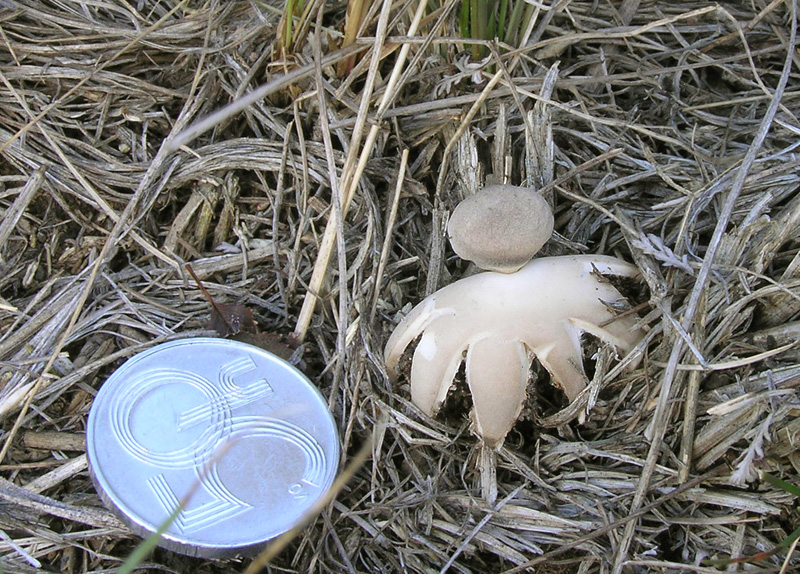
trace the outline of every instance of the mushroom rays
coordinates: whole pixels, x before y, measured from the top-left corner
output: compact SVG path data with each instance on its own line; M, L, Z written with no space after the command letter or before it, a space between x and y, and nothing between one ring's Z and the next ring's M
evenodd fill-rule
M529 353L537 357L569 399L573 400L587 384L582 365L581 334L587 332L625 352L630 351L645 334L636 327L637 317L616 317L604 303L618 301L623 296L599 274L638 278L636 267L611 257L580 255L535 259L513 274L489 272L477 274L444 287L418 304L397 327L387 343L384 354L388 373L393 381L399 377L399 361L410 342L422 335L412 357L410 376L412 400L428 416L435 416L443 403L466 353L466 374L474 406L472 414L476 432L490 447L500 444L518 416L524 400L530 362Z

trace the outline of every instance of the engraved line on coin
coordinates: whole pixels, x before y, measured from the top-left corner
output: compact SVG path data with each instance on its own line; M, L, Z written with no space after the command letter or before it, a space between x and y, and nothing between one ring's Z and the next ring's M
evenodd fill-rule
M169 486L163 474L159 474L147 479L147 482L155 496L157 500L167 516L171 515L174 510L181 504L178 498ZM180 512L175 518L172 526L179 531L183 531L184 525L183 517Z
M201 484L212 495L212 501L197 506L193 508L188 507L180 510L177 514L170 530L181 532L191 532L214 525L234 517L249 510L252 506L232 496L228 490L221 483L218 476L214 477L210 476L200 477ZM180 505L180 501L162 473L146 480L166 515L171 515Z
M217 405L213 404L214 400L225 401L228 407L233 410L274 394L274 391L266 378L262 378L246 386L237 383L236 378L246 373L258 370L257 366L250 356L245 356L226 363L220 370L219 377L219 385L221 392L216 399L211 399L210 402L187 410L180 414L178 420L178 429L182 430L206 421L212 411Z
M251 509L252 505L234 495L224 484L219 476L216 459L205 475L201 474L201 467L195 467L196 474L206 492L212 497L213 501L198 505L194 505L181 511L183 518L183 527L185 531L193 531L215 525L239 515Z
M297 447L305 457L305 468L301 481L312 487L319 487L325 479L325 455L321 446L311 434L297 426L278 419L256 416L234 417L232 421L232 431L227 440L233 442L247 438L276 438L284 440ZM211 467L205 475L201 475L201 465L193 466L204 490L211 496L212 501L193 508L186 508L180 511L174 525L179 532L190 532L213 526L239 515L251 509L252 505L234 495L224 484L219 475L217 462L213 461ZM148 481L161 505L167 513L172 513L178 504L178 498L161 474ZM298 483L289 487L289 492L301 499L308 495L300 491Z
M317 487L321 485L325 478L325 452L314 436L298 426L279 419L256 416L243 416L233 418L231 440L253 437L264 437L279 438L287 441L299 448L304 455L306 466L302 479L307 484Z
M220 370L219 377L220 386L227 396L234 398L238 401L239 397L252 401L268 396L275 392L264 377L249 385L243 386L235 380L242 374L259 370L252 357L248 355L229 362L222 366Z
M174 369L151 369L130 380L127 387L120 393L119 399L111 408L111 424L112 432L128 452L143 462L165 468L191 468L197 459L206 460L210 457L220 442L230 431L231 412L230 407L214 385L198 374ZM139 400L158 388L169 384L186 384L202 393L210 407L207 412L206 425L192 443L182 448L164 451L155 451L141 444L136 438L131 428L131 418Z

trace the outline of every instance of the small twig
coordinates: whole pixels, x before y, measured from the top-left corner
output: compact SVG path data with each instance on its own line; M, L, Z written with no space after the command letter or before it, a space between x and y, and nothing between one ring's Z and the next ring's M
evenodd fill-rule
M237 329L229 321L226 313L224 313L200 279L195 273L191 265L189 263L185 264L185 268L191 276L204 296L207 300L218 317L221 318L227 327L230 333L235 333Z
M405 177L409 154L408 149L404 149L401 155L400 165L398 169L398 177L393 196L386 224L385 235L377 270L375 276L374 291L370 313L370 322L374 319L379 298L381 291L382 280L392 242L392 234L397 215L400 196Z

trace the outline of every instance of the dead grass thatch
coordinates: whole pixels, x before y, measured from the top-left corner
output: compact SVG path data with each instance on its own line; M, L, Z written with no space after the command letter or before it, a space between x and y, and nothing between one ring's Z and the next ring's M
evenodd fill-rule
M800 98L794 2L625 2L557 1L536 4L521 49L485 42L488 58L475 62L457 31L458 3L371 3L357 41L340 50L345 6L315 1L308 13L308 35L289 52L275 49L281 9L264 2L77 2L6 0L0 6L0 410L2 433L0 496L0 562L5 572L109 572L128 556L137 541L101 504L88 477L82 437L93 396L109 373L128 357L161 341L207 334L208 305L182 266L188 261L217 300L251 306L262 330L301 339L304 369L330 400L347 459L372 437L372 456L321 516L272 562L271 572L716 572L701 561L769 551L799 524L791 495L759 480L760 468L793 481L799 468L800 356L800 185L798 147ZM496 454L497 503L490 508L481 497L480 453L464 415L429 421L410 404L407 386L390 388L382 362L383 343L403 313L433 290L469 272L444 242L443 227L454 204L489 180L549 187L558 232L546 253L612 253L639 265L650 289L640 313L649 330L639 367L623 373L605 353L596 360L593 395L567 413L556 413L557 397L540 381L541 400ZM171 572L241 572L248 561L202 561L157 550L142 568ZM798 563L786 551L738 569L771 573ZM238 107L200 122L235 101Z

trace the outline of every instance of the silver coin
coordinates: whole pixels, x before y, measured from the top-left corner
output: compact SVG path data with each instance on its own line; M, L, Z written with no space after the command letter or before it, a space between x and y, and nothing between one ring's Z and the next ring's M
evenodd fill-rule
M198 338L165 343L133 357L109 377L96 396L90 412L87 431L87 452L92 478L102 499L138 535L147 536L169 522L160 545L185 554L210 558L252 554L269 541L297 525L317 500L324 496L334 480L339 460L339 441L334 421L321 394L299 370L268 352L246 344L224 339Z

